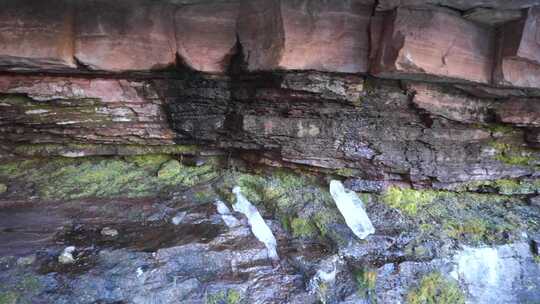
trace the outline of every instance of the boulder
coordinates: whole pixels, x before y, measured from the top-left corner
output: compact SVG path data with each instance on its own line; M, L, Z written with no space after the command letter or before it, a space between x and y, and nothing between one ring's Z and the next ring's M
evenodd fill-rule
M296 1L271 1L259 5L252 3L244 4L239 23L239 34L247 64L247 69L251 71L279 69L288 70L313 70L333 72L354 73L366 72L368 68L369 40L369 24L372 8L370 1L363 0L341 1L321 1L294 0Z
M501 27L497 43L497 54L496 67L494 73L494 82L498 85L535 88L540 86L540 37L538 33L540 30L540 7L535 7L528 10L525 17L517 21L511 22Z
M98 70L118 72L162 69L175 63L176 47L172 14L173 10L170 5L154 1L142 0L129 1L125 0L115 1L96 0L82 2L78 8L76 20L75 56L80 63L91 70Z
M378 57L371 71L377 76L393 78L414 78L419 79L428 77L432 80L436 78L454 82L468 82L487 83L491 81L493 50L492 43L494 35L492 30L462 18L459 14L447 9L427 7L409 7L407 8L399 8L385 20Z
M185 64L194 70L213 73L224 73L228 68L231 58L237 52L236 45L237 40L236 33L236 21L238 16L239 6L239 2L232 2L228 3L207 3L190 5L184 6L177 10L175 18L177 49L179 55Z
M38 0L18 1L0 0L0 23L0 68L11 70L52 70L67 69L76 67L73 57L73 28L72 24L73 18L73 11L70 5L61 0L42 1Z

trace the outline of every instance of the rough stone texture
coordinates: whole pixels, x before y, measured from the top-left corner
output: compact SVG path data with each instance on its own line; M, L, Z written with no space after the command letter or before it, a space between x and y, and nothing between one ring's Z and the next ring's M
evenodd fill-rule
M280 13L280 0L255 0L253 1L243 1L240 6L240 13L238 21L238 34L240 42L243 48L243 53L247 69L252 71L273 69L277 67L281 58L285 41L282 17Z
M507 22L521 19L522 15L523 15L521 10L499 10L483 8L476 8L466 12L463 16L464 18L475 22L485 24L490 26L494 26L502 24Z
M25 143L103 143L172 144L175 134L168 128L160 100L154 91L145 82L113 79L94 79L55 77L23 76L0 76L1 106L0 136L6 141ZM22 98L20 94L27 96Z
M497 59L494 77L494 82L499 85L537 88L540 84L540 47L538 33L540 29L540 25L538 25L540 18L540 8L535 7L528 10L525 18L502 26L500 30L498 41Z
M282 1L281 8L281 15L283 23L285 44L278 67L287 70L311 70L356 73L366 72L368 68L369 37L368 32L372 7L364 4L362 0L344 1L337 0L331 1L316 1L297 0L293 1Z
M239 6L239 2L232 2L230 3L197 4L185 6L178 9L175 15L176 39L178 49L178 53L184 63L195 70L212 73L223 73L227 71L232 56L237 52L236 45L237 41L236 32L236 23L238 18Z
M312 70L355 73L367 71L369 44L369 22L372 9L364 0L344 1L316 1L296 0L278 2L270 1L260 4L255 3L245 4L241 14L238 31L247 63L247 67L250 71L279 69L290 70Z
M73 12L71 4L63 0L41 1L37 0L21 1L1 0L0 4L2 8L0 12L0 68L11 70L54 70L72 68L76 67L73 57Z
M484 28L464 19L457 13L444 9L418 7L414 8L398 8L395 14L385 20L381 43L376 64L372 70L378 76L398 78L409 77L419 78L428 76L437 77L451 81L470 81L482 83L490 83L492 70L493 46L492 48L493 33L490 29Z
M377 8L379 10L388 10L393 9L399 6L417 5L428 4L432 4L455 8L463 11L472 9L478 7L482 8L513 9L518 9L525 8L537 5L540 5L540 0L514 0L510 1L504 0L379 0Z
M490 113L502 102L485 101L448 89L433 86L433 91L421 91L415 102L423 107L426 115L411 106L408 94L392 82L367 82L356 76L338 76L326 77L322 74L304 73L268 74L246 76L236 79L230 85L226 79L218 80L205 78L157 84L165 95L173 126L186 140L200 140L221 148L268 151L258 156L261 162L268 158L282 162L331 169L344 168L362 168L361 178L372 180L410 180L420 183L431 181L452 182L526 176L535 173L534 160L538 161L538 151L527 151L520 148L525 145L523 131L510 127L511 132L503 134L502 138L489 128L496 128L495 119ZM502 162L501 155L526 155L519 165ZM493 142L507 143L502 147L515 147L508 151L494 148ZM525 159L532 161L531 166L525 165ZM194 103L184 103L189 97Z
M502 122L509 123L520 126L535 127L540 126L540 101L536 99L513 99L502 104L497 111L497 116Z
M539 148L540 148L540 128L535 128L537 129L529 129L526 133L526 139L529 144L534 147Z
M101 0L83 2L78 6L76 20L75 56L82 65L90 69L117 72L158 69L167 67L175 63L176 45L174 35L173 11L171 6L163 3L145 0L136 0L137 2L122 0L113 2Z
M484 100L467 96L458 92L442 87L438 87L434 85L413 83L408 86L408 90L414 93L413 102L416 107L432 114L441 116L445 118L459 122L470 123L484 123L490 121L492 115L489 111L493 108L494 102L490 100Z

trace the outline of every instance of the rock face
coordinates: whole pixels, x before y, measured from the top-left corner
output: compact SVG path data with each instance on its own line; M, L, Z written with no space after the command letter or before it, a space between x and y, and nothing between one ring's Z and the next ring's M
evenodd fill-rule
M33 70L38 69L53 70L75 68L75 63L73 59L73 37L74 33L73 22L73 9L72 5L62 0L55 0L46 2L40 1L27 1L21 2L17 1L3 0L0 4L2 8L0 15L0 58L0 68L12 70Z
M369 38L368 33L370 16L372 8L363 1L304 1L270 1L262 6L254 3L244 8L239 26L240 41L247 59L247 68L252 71L277 69L292 70L313 70L351 73L366 72L369 47ZM264 12L264 17L259 15Z
M261 303L292 304L425 303L532 303L540 300L540 109L538 29L538 1L462 0L257 0L77 1L59 2L0 0L0 219L0 303Z
M522 87L537 87L540 83L540 48L539 39L537 34L540 28L539 22L540 18L540 7L529 8L526 15L523 19L504 25L501 29L498 44L498 50L497 65L494 76L495 83L500 85Z
M399 8L395 13L385 20L382 35L377 61L372 70L376 75L397 78L405 76L419 78L431 75L452 81L459 80L464 80L482 83L490 83L491 79L493 51L492 43L494 35L492 31L484 28L464 19L454 12L444 9L420 8Z
M82 2L77 10L76 21L75 56L82 65L90 69L117 72L158 69L175 64L176 45L174 38L174 27L171 7L165 4L144 0L140 0L136 3L122 0L111 3L107 1Z
M230 3L202 4L188 5L177 10L175 15L176 37L178 52L184 63L195 70L212 73L225 73L229 65L232 56L237 53L236 45L237 41L236 32L236 22L238 18L239 6L238 2Z

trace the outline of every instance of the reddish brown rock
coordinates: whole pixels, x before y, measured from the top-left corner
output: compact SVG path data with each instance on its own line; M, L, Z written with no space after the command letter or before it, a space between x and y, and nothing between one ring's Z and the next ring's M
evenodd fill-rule
M103 102L108 103L116 102L133 103L145 103L144 88L142 84L120 79L90 79L78 78L27 76L8 76L4 75L0 77L0 93L9 94L24 94L37 101L45 101L59 99L81 99L88 98L99 99Z
M492 44L493 34L491 30L464 19L458 14L446 9L426 7L417 7L413 8L399 8L391 17L386 19L378 58L372 70L378 76L394 78L436 78L454 82L470 81L481 83L487 83L491 81L493 50Z
M82 2L78 9L76 29L75 55L81 64L91 69L117 72L158 69L164 68L175 63L176 45L174 35L174 25L171 6L163 3L143 0L129 1L125 0L113 1L100 0Z
M368 68L369 42L369 23L372 10L372 5L366 5L364 1L343 1L339 0L329 1L282 1L281 12L284 28L285 44L281 59L279 63L279 68L287 70L313 70L334 72L357 73L367 72Z
M238 30L247 64L248 70L271 70L275 69L294 70L312 70L351 73L366 72L368 67L369 39L369 24L372 8L369 1L364 0L342 1L318 1L297 0L293 1L271 1L259 4L253 3L243 4Z
M469 123L479 123L488 122L490 115L490 110L493 105L493 101L480 99L468 96L450 88L445 88L440 86L422 83L416 83L407 85L409 91L414 94L413 102L415 106L431 114L441 116L454 121Z
M264 70L271 70L277 67L281 58L284 46L284 35L283 24L280 12L280 0L245 0L241 2L238 23L238 33L244 56L246 63L246 68L251 71Z
M45 143L66 144L75 143L98 144L132 144L167 145L174 144L175 133L169 129L161 101L151 86L146 82L117 79L92 79L57 77L25 76L1 76L0 81L0 141L23 143Z
M183 59L184 63L195 70L214 73L221 73L225 72L229 65L231 57L236 53L236 24L238 16L239 2L232 2L230 3L215 3L190 5L184 6L177 10L175 17L176 33L176 38L179 56Z
M514 124L519 126L536 127L540 127L540 100L536 99L519 99L515 98L505 102L497 109L497 115L501 122Z
M70 5L62 0L43 1L39 0L16 1L2 0L0 4L0 68L14 70L53 70L71 68L76 67L73 58L73 11Z
M540 32L540 7L536 7L528 10L526 17L518 21L512 22L502 27L499 34L498 45L497 64L494 75L494 82L499 85L534 88L540 86L540 37L538 33Z

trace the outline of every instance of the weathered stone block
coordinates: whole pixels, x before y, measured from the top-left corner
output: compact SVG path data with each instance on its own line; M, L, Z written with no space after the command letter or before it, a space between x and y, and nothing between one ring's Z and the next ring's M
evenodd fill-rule
M174 36L173 11L171 5L144 0L128 1L124 0L116 1L107 1L99 0L82 2L78 8L76 22L75 56L81 64L93 70L101 70L117 72L158 69L167 67L175 63L176 45Z
M464 19L458 14L447 9L426 7L410 7L408 8L400 8L385 21L379 53L376 63L372 70L377 76L396 78L416 78L435 77L449 81L458 82L469 81L488 84L491 80L493 52L492 42L494 36L491 30Z
M495 84L508 86L527 87L535 88L540 86L540 34L540 7L535 7L528 10L526 17L518 21L512 22L501 27L497 43L497 58L494 79Z
M540 126L540 100L532 99L519 99L515 98L510 100L503 103L496 111L497 115L501 122L514 124L519 126L538 127Z
M369 1L362 0L342 1L321 1L293 0L295 1L266 1L262 4L251 1L242 4L242 11L240 18L238 31L247 63L248 70L270 70L274 69L295 70L313 70L335 72L353 73L366 72L368 68L369 38L369 22L372 8Z
M19 1L1 0L0 5L0 68L12 70L53 70L71 68L76 67L73 57L73 11L71 5L62 0L41 1L37 0Z
M232 2L228 3L211 3L190 5L184 6L178 9L175 15L176 38L179 55L188 66L199 71L214 73L222 73L226 71L229 65L231 58L236 52L236 24L238 16L239 6L239 2Z
M423 83L415 83L407 85L408 90L414 93L413 102L416 107L425 111L433 115L437 115L454 121L468 123L479 123L488 122L490 117L490 112L493 102L469 96L452 89Z

